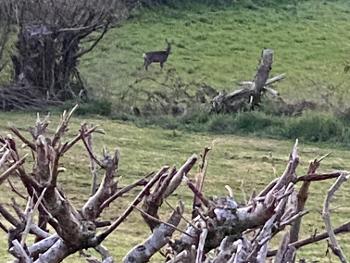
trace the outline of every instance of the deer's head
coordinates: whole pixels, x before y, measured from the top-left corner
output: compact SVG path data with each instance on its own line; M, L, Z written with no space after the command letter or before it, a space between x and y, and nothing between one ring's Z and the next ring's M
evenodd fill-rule
M167 45L166 52L169 53L170 53L171 49L171 44L166 38L165 41Z

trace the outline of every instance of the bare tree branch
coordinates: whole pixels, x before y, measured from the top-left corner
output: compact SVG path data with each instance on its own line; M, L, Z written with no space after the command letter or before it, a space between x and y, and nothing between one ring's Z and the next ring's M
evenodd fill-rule
M142 200L142 199L146 194L152 187L169 168L168 167L164 167L159 170L157 174L155 174L153 178L149 181L142 191L138 194L134 200L118 219L114 221L110 227L105 231L97 236L96 239L98 243L100 243L110 234L124 221L133 210L135 206L137 206Z
M346 258L337 241L335 235L331 222L330 217L330 213L329 209L330 203L336 191L340 188L341 184L348 180L349 176L349 174L347 173L343 173L332 186L329 190L325 199L322 214L322 216L324 220L327 232L329 237L331 248L334 254L339 258L342 263L347 263L347 262Z
M297 139L292 149L283 174L272 181L257 196L253 193L249 203L240 204L235 201L232 188L228 187L228 195L210 198L204 196L203 185L207 164L206 160L208 149L204 150L195 185L189 180L190 172L197 160L197 156L193 155L178 169L165 166L156 173L151 173L129 185L117 188L117 172L120 160L118 150L111 156L105 150L101 161L93 152L91 132L98 132L96 126L89 128L84 124L74 139L64 142L73 110L69 113L64 112L54 135L47 131L49 123L48 117L41 119L39 115L35 125L31 130L32 140L25 139L15 128L11 129L23 143L36 146L32 149L33 166L23 165L24 159L20 153L15 140L10 136L0 137L0 167L6 172L0 178L6 179L11 174L18 175L26 194L19 194L29 200L25 213L14 199L12 205L15 212L15 217L4 205L0 204L0 214L5 223L0 222L0 228L7 233L10 252L21 262L48 263L56 263L61 262L70 255L91 248L101 255L100 260L82 252L88 262L101 263L110 263L114 260L102 242L124 222L135 209L139 211L152 232L146 240L130 250L124 258L124 262L147 262L158 251L165 257L164 262L204 262L208 263L237 262L250 262L261 263L266 262L266 257L276 255L275 262L293 262L299 248L337 234L350 232L350 223L345 224L330 231L309 238L304 240L298 240L301 226L301 217L307 213L305 209L310 183L337 178L326 199L324 211L329 213L329 203L342 182L347 179L349 173L339 171L324 173L316 172L323 158L311 162L307 174L300 177L296 176L299 160ZM63 171L64 163L63 155L68 153L79 140L83 143L90 160L90 166L99 162L104 174L102 181L81 209L77 209L68 199L65 192L61 189L59 173ZM183 216L184 208L181 202L177 208L172 208L173 212L166 223L160 217L162 204L178 189L182 181L185 181L195 196L192 206L199 200L204 206L194 205L196 217L189 221ZM134 199L120 215L112 222L101 220L101 213L114 201L138 186L140 187ZM288 225L292 225L280 244L278 251L268 251L269 242L276 238ZM36 210L40 211L38 223L35 225L33 216ZM182 218L188 224L184 227L178 226ZM298 195L295 189L298 182L302 182ZM16 191L13 185L2 185ZM333 248L340 247L332 240ZM82 15L81 20L92 19ZM180 235L174 235L174 231L180 231ZM55 9L56 2L50 0ZM166 246L165 255L161 249ZM36 238L28 238L31 234ZM141 202L142 208L137 207Z
M9 168L3 173L0 176L0 185L14 172L17 168L23 164L27 156L27 154L22 157L22 158L17 161Z
M175 229L174 226L176 226L180 223L181 217L182 212L183 214L183 205L180 203L170 217L167 224L162 223L156 228L154 230L152 234L142 245L138 245L131 250L125 257L123 260L124 263L137 263L148 262L149 259L164 246L168 243Z

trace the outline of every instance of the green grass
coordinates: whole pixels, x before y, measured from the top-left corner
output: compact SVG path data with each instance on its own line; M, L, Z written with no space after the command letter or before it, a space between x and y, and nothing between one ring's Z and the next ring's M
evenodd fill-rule
M119 184L124 185L133 181L152 170L156 170L165 164L178 166L193 153L199 153L206 146L214 147L210 156L208 172L205 184L205 192L207 196L219 195L226 195L225 185L229 185L233 188L236 200L241 203L244 199L241 187L242 183L247 197L255 189L260 190L271 180L282 173L285 167L293 140L283 141L250 137L242 137L231 135L209 135L198 133L193 133L176 130L170 131L157 128L138 128L133 125L98 117L92 118L74 118L67 136L71 137L78 131L80 123L85 121L89 123L100 124L105 131L106 135L96 135L94 147L100 150L104 144L112 151L117 146L121 152L121 158L119 174L122 177ZM90 178L87 154L81 152L83 145L79 144L63 159L64 167L68 170L60 176L59 183L66 192L70 200L79 207L88 198ZM119 262L124 254L133 246L148 236L149 232L138 214L134 213L105 243ZM350 170L350 152L345 149L330 149L324 145L317 146L305 144L302 140L299 146L301 161L298 171L299 176L305 173L309 161L332 150L332 155L323 162L320 171L330 171L335 169ZM311 212L305 218L305 223L302 229L302 237L307 237L316 231L321 232L324 228L319 214L326 191L332 182L314 183L310 191L310 198L307 207ZM332 219L335 225L348 220L349 208L346 204L350 197L350 186L346 183L343 189L336 197ZM0 113L0 118L13 123L23 131L36 120L34 114L16 113ZM326 243L322 242L301 251L298 255L310 259L316 259L322 262L328 262L324 257ZM104 214L104 218L116 218L136 194L134 190L123 199L114 203ZM173 205L179 198L186 202L186 212L190 214L191 194L183 185L170 201ZM5 250L6 246L6 238L1 232L0 241L0 256L3 262L9 259ZM350 246L348 235L339 238L344 249L349 257ZM0 192L0 202L4 202L12 193L7 192L4 184ZM75 263L85 262L76 256L64 262ZM54 124L58 122L57 114L53 118L53 123L48 131L54 132ZM5 132L7 124L3 121L0 125L0 130ZM193 178L196 168L189 175ZM166 215L167 210L165 205L162 209ZM152 262L160 262L159 256ZM272 170L276 168L276 175Z
M234 114L209 114L205 111L196 109L183 116L176 117L168 115L157 116L137 117L126 114L125 113L112 118L127 120L131 123L135 123L139 127L145 127L149 126L158 127L171 130L177 130L215 134L229 134L257 136L266 138L283 139L292 139L299 138L307 142L332 144L332 147L348 147L350 144L350 134L349 119L341 118L328 113L312 111L307 111L298 116L280 116L263 112L265 111L241 112Z
M165 48L164 38L173 40L173 51L164 69L174 69L185 82L205 82L219 89L234 90L237 81L252 79L262 47L270 47L276 51L272 74L286 72L288 77L276 87L284 98L295 100L306 98L321 102L323 93L332 92L336 101L346 103L350 97L348 90L350 75L343 73L344 64L348 59L350 51L350 32L348 28L350 21L350 2L344 0L324 1L300 1L296 8L292 5L273 7L231 6L213 7L197 4L189 4L178 8L160 7L155 10L141 10L119 28L112 29L94 50L81 60L81 68L83 75L97 96L107 98L109 102L86 107L81 113L90 113L110 114L110 109L117 112L118 94L125 91L138 80L147 77L164 80L166 70L160 71L158 65L152 65L147 73L142 68L142 52ZM69 137L79 130L79 124L85 120L101 125L108 134L95 136L96 148L101 149L104 144L111 150L118 145L121 151L120 175L122 185L130 183L145 174L166 164L178 166L193 153L199 153L204 146L213 146L205 188L206 195L224 195L226 183L232 187L239 202L244 200L241 188L242 180L247 196L255 189L259 190L268 182L283 172L295 136L301 136L300 152L301 160L298 175L305 173L309 160L332 151L332 155L323 162L322 171L338 169L350 170L350 154L344 146L320 144L306 144L306 140L318 142L334 135L349 143L345 122L340 124L327 115L318 120L317 113L291 120L287 129L283 126L279 132L288 132L290 140L261 139L262 135L271 136L270 128L277 132L281 123L277 118L258 113L245 113L228 118L220 116L208 118L199 115L193 128L178 130L184 126L191 126L194 119L180 120L168 119L164 125L168 130L152 127L139 127L118 121L99 117L81 117L74 119ZM79 207L88 197L90 179L87 154L81 154L82 145L77 145L70 155L65 156L64 164L68 171L60 176L60 183L72 202ZM129 249L146 238L149 231L136 212L107 240L106 245L119 262ZM331 182L323 182L312 185L308 208L312 212L306 216L302 231L303 238L324 229L320 215L323 199ZM343 191L338 193L334 206L333 222L337 225L348 219L349 209L345 204L349 201L349 185L345 185ZM34 119L34 114L18 113L0 113L0 129L5 131L6 121L11 121L24 130ZM326 242L300 250L298 256L325 262ZM104 214L105 218L116 218L136 194L135 190L124 199L115 203ZM186 201L188 214L191 200L191 193L183 186L178 191L171 201L174 205L178 198ZM6 250L6 237L0 233L0 261L9 260ZM137 85L147 91L162 88L151 81L141 81ZM226 127L228 131L241 133L247 136L203 134L203 132L221 132ZM349 258L350 245L348 236L340 236L340 241ZM8 193L3 184L0 194L0 202L4 202L13 193ZM75 256L65 262L85 262ZM313 137L316 130L320 137ZM277 133L275 137L284 137ZM153 262L159 262L159 256ZM277 172L274 176L273 167Z
M90 86L100 95L106 96L114 101L118 101L118 93L124 91L138 79L149 77L161 80L166 71L161 72L157 64L151 66L147 73L142 67L143 62L142 53L146 51L163 49L165 45L164 39L167 38L173 41L173 48L165 69L173 68L186 81L205 82L219 89L234 90L238 81L253 79L262 47L269 47L275 49L275 59L272 74L287 72L287 79L276 86L282 96L291 100L298 100L304 98L321 101L323 94L332 90L336 99L349 99L348 94L350 75L343 72L344 64L349 59L350 47L350 32L348 28L350 21L350 2L343 0L328 1L311 0L307 1L299 1L297 6L284 4L273 7L260 7L252 9L242 5L223 6L219 8L196 4L176 8L160 7L154 10L141 10L120 27L110 30L101 43L81 61L81 69ZM138 85L147 90L162 88L153 82L144 81Z

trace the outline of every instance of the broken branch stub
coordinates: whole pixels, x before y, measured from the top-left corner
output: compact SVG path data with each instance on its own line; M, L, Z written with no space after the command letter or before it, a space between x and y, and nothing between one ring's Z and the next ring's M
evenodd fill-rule
M278 96L278 92L270 87L270 85L285 78L285 74L282 74L269 79L269 75L272 68L274 51L271 49L263 49L261 55L260 63L259 65L253 81L243 82L241 83L242 87L232 92L228 93L224 91L219 92L219 94L212 99L211 106L211 112L220 113L229 113L238 112L244 110L253 110L260 104L262 95L267 92L274 96Z

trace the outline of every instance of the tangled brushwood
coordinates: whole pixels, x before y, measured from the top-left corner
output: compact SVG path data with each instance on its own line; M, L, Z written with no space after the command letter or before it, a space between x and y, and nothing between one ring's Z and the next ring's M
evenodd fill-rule
M3 172L0 176L0 183L3 188L8 187L28 203L24 211L13 199L11 212L10 207L0 204L1 221L0 228L8 234L9 252L16 258L14 262L59 263L72 254L79 253L89 262L115 262L103 243L133 211L139 213L150 228L150 234L147 240L131 249L123 259L124 263L139 262L148 262L156 252L162 252L165 262L211 263L228 262L264 262L269 258L274 257L275 262L294 262L299 248L318 241L329 238L329 246L342 262L347 261L335 237L338 233L350 232L350 222L334 228L331 224L329 206L331 199L340 186L349 176L347 172L318 173L317 171L323 158L312 161L306 175L296 177L296 171L299 161L296 141L291 153L287 166L283 174L267 185L260 193L253 195L246 205L238 205L232 195L208 199L202 191L207 168L208 148L198 157L194 154L178 169L165 166L141 179L129 185L121 187L118 180L119 151L110 154L105 151L102 158L97 157L92 146L92 133L103 133L95 126L82 125L76 136L69 140L65 140L66 133L75 108L68 112L64 112L55 132L51 135L47 130L49 123L48 117L38 119L30 131L32 138L26 138L16 127L9 127L13 134L0 138L1 148L0 166ZM64 172L62 157L70 153L73 147L79 142L83 143L90 161L90 170L92 175L91 196L82 207L75 207L69 200L66 194L59 186L60 174ZM303 240L298 239L303 216L308 212L304 209L308 196L308 190L311 183L336 178L336 181L327 194L324 203L323 216L327 231ZM180 201L167 220L160 219L159 212L163 203L167 203L166 199L173 194L182 182L186 183L193 194L192 220L188 220L183 216L184 204ZM102 221L101 216L105 209L132 189L139 189L137 194L125 210L113 221ZM284 235L277 250L269 250L269 243L281 231ZM19 146L22 142L32 153L32 157L22 154ZM189 172L199 161L199 171L192 181ZM100 254L101 259L94 258L85 251L89 248L93 248ZM104 172L102 182L98 185L96 177L100 167ZM183 219L188 224L184 229L180 229L179 224ZM13 180L18 180L24 188L14 187ZM32 168L25 164L27 158L34 164ZM296 184L302 184L297 192ZM173 235L175 231L179 231L181 235Z
M5 58L4 53L6 44L9 38L17 34L13 47L7 60L11 60L13 74L11 82L0 89L1 93L0 98L3 110L46 108L47 105L58 104L63 101L71 99L85 98L87 91L79 71L78 66L81 58L90 52L98 45L109 29L116 26L128 17L131 10L138 5L138 1L130 0L85 0L81 1L67 0L48 1L44 0L1 0L0 5L0 72L8 63L3 62ZM17 97L18 90L24 91L22 96Z

